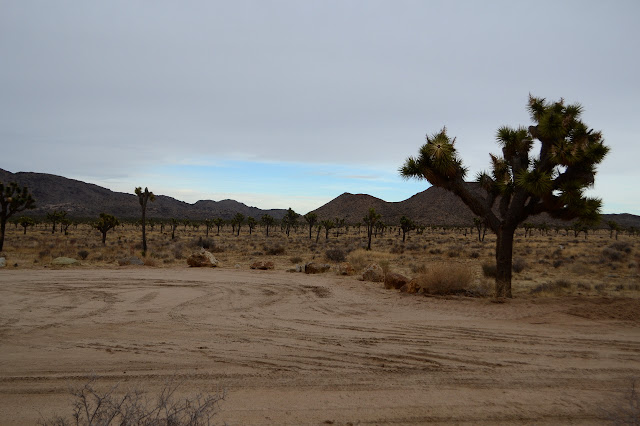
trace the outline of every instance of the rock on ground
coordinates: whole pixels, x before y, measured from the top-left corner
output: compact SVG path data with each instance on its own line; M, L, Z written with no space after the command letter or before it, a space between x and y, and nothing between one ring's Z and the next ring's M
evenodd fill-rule
M273 270L275 267L274 263L270 261L255 261L250 267L251 269L268 270Z
M312 262L305 264L305 272L306 274L310 274L323 273L331 269L330 265L313 262Z
M340 263L338 267L338 271L339 275L348 275L346 276L354 275L356 272L353 266L348 262L342 262L344 263Z
M213 254L201 248L200 250L192 253L187 259L187 264L191 267L215 267L218 265L218 261Z
M363 273L363 281L381 282L385 281L384 280L384 272L382 268L377 264L373 263L366 267Z
M409 282L410 280L409 278L401 274L393 272L390 272L385 275L384 280L384 284L385 288L390 289L399 289Z

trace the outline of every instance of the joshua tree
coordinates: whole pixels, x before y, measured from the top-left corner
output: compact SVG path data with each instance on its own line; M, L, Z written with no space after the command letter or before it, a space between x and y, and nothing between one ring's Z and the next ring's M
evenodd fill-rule
M300 215L293 210L294 209L289 208L286 213L284 218L283 219L283 224L285 228L285 232L287 236L288 237L290 233L290 229L297 226L297 220Z
M179 221L175 218L170 218L170 223L172 232L171 239L174 240L175 238L175 230L176 230L179 223Z
M188 219L184 219L183 218L182 223L184 227L185 233L187 230L187 225L188 227L191 223L192 222Z
M371 241L374 228L376 224L381 218L381 214L376 213L374 208L370 208L367 215L361 221L366 225L367 229L367 233L368 241L367 250L371 250Z
M100 213L100 216L97 222L92 225L96 229L100 231L102 235L102 241L103 245L106 245L106 236L108 231L114 228L120 224L118 220L115 216L108 214L104 213Z
M57 224L61 223L66 217L67 212L63 211L54 211L50 213L47 213L46 217L47 221L51 223L52 225L52 234L54 234L57 228Z
M487 226L485 221L478 217L474 217L473 221L474 223L474 227L477 229L478 233L478 238L479 242L483 242L486 234L486 230ZM526 223L525 225L525 231L526 229Z
M247 223L249 228L249 234L252 235L252 232L255 227L257 224L257 223L256 219L252 217L248 217L247 219Z
M400 169L402 177L425 179L433 185L453 192L467 205L474 214L484 219L489 227L497 235L495 297L511 297L513 238L516 227L530 216L546 212L552 217L565 220L576 218L591 221L598 221L601 200L585 197L584 192L585 188L592 186L595 180L596 167L605 157L609 149L603 142L602 133L591 130L579 119L583 109L579 104L565 105L564 101L548 102L544 99L530 96L527 108L535 124L526 128L500 127L497 132L497 140L502 148L502 156L491 154L492 171L478 174L477 180L485 193L473 191L464 180L467 171L454 146L455 139L450 139L445 128L432 136L428 136L417 157L410 157ZM533 158L530 154L536 140L540 142L540 153Z
M18 212L28 209L33 209L35 206L35 202L31 194L25 185L21 190L16 182L12 182L5 185L0 181L0 252L3 248L7 220Z
M61 233L64 233L65 236L68 235L68 230L69 226L73 224L73 221L70 219L66 217L66 211L65 213L65 217L63 217L60 221L61 229Z
M330 229L334 228L335 225L333 221L329 220L323 220L322 222L321 220L321 225L325 230L325 238L327 241L329 237L329 233Z
M143 252L143 256L146 256L147 251L146 228L146 210L148 201L155 202L155 195L149 191L146 186L143 192L140 186L135 189L135 193L138 197L141 208L141 222L142 230Z
M308 223L309 227L309 239L313 238L312 237L312 230L318 220L318 218L317 214L313 212L309 212L303 216L305 220Z
M220 229L221 227L224 223L224 219L220 218L215 218L213 221L217 228L217 235L221 234L220 233Z
M266 232L266 237L270 236L269 235L269 228L275 223L275 219L271 216L268 214L264 214L261 218L261 223L265 226Z
M344 218L338 218L336 217L334 221L336 232L336 238L338 238L339 237L341 228L346 227Z
M27 227L32 226L34 226L36 222L33 218L25 216L21 216L23 217L18 218L17 223L24 228L24 230L23 234L26 235Z
M232 223L234 226L234 228L237 224L237 236L239 236L241 227L242 223L243 224L245 217L242 213L237 213L234 218L233 217Z
M621 228L620 227L615 221L611 220L607 222L607 224L610 229L610 238L614 238L613 237L615 231L615 238L617 241L618 237L618 234Z
M415 229L415 225L413 221L405 216L400 217L400 228L402 231L402 241L405 242L405 238L407 233L414 229Z
M214 224L213 220L209 219L205 219L204 222L206 229L206 237L208 237L210 229L214 226Z

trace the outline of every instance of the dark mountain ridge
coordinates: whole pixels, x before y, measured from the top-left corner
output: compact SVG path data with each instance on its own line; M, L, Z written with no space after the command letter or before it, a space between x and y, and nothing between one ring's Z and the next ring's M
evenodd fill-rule
M27 212L28 215L39 217L56 210L66 211L70 218L95 218L102 212L115 215L120 218L140 218L140 206L136 195L127 193L115 192L97 185L50 174L27 172L12 173L0 168L0 182L16 182L21 186L27 186L36 200L36 208ZM147 217L162 219L174 218L181 219L200 220L218 217L230 219L238 213L258 219L264 214L269 214L278 219L282 218L287 210L280 209L263 210L232 200L213 201L209 200L201 200L191 204L163 195L156 195L156 201L147 205Z
M28 211L29 216L41 217L55 210L67 211L69 218L95 218L102 212L112 214L122 219L137 219L141 215L137 195L131 194L112 191L106 188L76 180L50 174L27 172L12 173L0 168L0 182L16 182L21 186L27 186L36 200L36 209ZM397 202L388 202L367 194L358 194L344 193L314 211L322 219L344 218L350 224L359 223L371 207L382 214L382 220L389 225L398 224L401 216L405 215L417 223L427 225L471 225L475 216L459 198L442 188L431 187L403 201ZM225 219L231 219L238 213L258 219L264 214L269 214L279 220L286 214L286 209L276 209L264 210L229 199L219 201L201 200L191 204L160 194L153 203L149 203L147 209L147 217L161 219L175 218L180 219L200 220L218 217ZM606 223L611 220L626 228L633 226L640 229L640 216L626 213L602 215L601 227L606 227ZM566 224L544 214L528 219L531 223ZM483 191L477 183L468 183L474 191Z

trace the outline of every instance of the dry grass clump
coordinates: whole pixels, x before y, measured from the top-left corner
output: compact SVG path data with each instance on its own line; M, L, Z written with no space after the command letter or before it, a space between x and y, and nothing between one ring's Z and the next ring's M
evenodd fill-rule
M264 245L264 252L268 255L284 255L286 252L286 248L282 245L277 243L273 245Z
M346 255L344 251L342 249L338 248L334 248L326 250L325 255L325 256L328 261L339 262L344 262L346 259Z
M474 281L474 275L471 269L466 265L455 263L450 263L446 264L437 264L431 267L424 273L420 275L416 278L418 284L424 293L434 295L444 295L467 294L472 292L472 285Z
M530 293L533 294L544 294L544 293L557 295L561 294L570 293L574 285L569 281L563 278L546 283L543 283L531 289Z
M396 259L396 256L390 253L374 251L375 250L368 251L364 249L357 249L347 254L347 261L349 261L356 271L361 271L367 266L372 263L378 263L384 270L384 263L388 264L392 261Z

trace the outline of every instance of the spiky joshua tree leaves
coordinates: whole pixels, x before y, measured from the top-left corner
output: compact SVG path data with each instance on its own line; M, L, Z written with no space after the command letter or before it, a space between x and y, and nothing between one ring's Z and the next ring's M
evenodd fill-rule
M433 185L453 192L467 205L474 214L485 220L487 226L497 234L496 257L497 270L495 288L495 297L512 297L511 285L513 238L516 227L530 216L546 212L552 217L567 220L578 218L584 221L598 221L601 204L601 200L584 196L584 190L594 184L597 165L603 160L610 149L604 144L601 132L590 129L581 120L582 107L578 104L566 105L564 101L551 102L529 95L528 110L535 125L525 128L500 127L495 138L502 149L502 156L491 154L491 171L478 174L477 180L484 190L484 194L471 190L464 180L467 172L455 148L455 139L451 139L444 128L438 133L427 137L417 157L409 157L400 169L400 174L405 178L425 179ZM536 154L531 152L535 140L540 142L540 151Z
M146 228L146 210L148 201L155 202L155 195L149 191L146 186L143 192L141 187L137 187L135 190L135 194L138 196L142 214L141 219L142 230L143 248L143 256L146 256L147 251Z
M33 209L35 206L35 201L27 187L19 188L18 184L14 182L6 184L0 183L0 251L2 251L4 242L6 226L8 219L17 213L29 209Z

